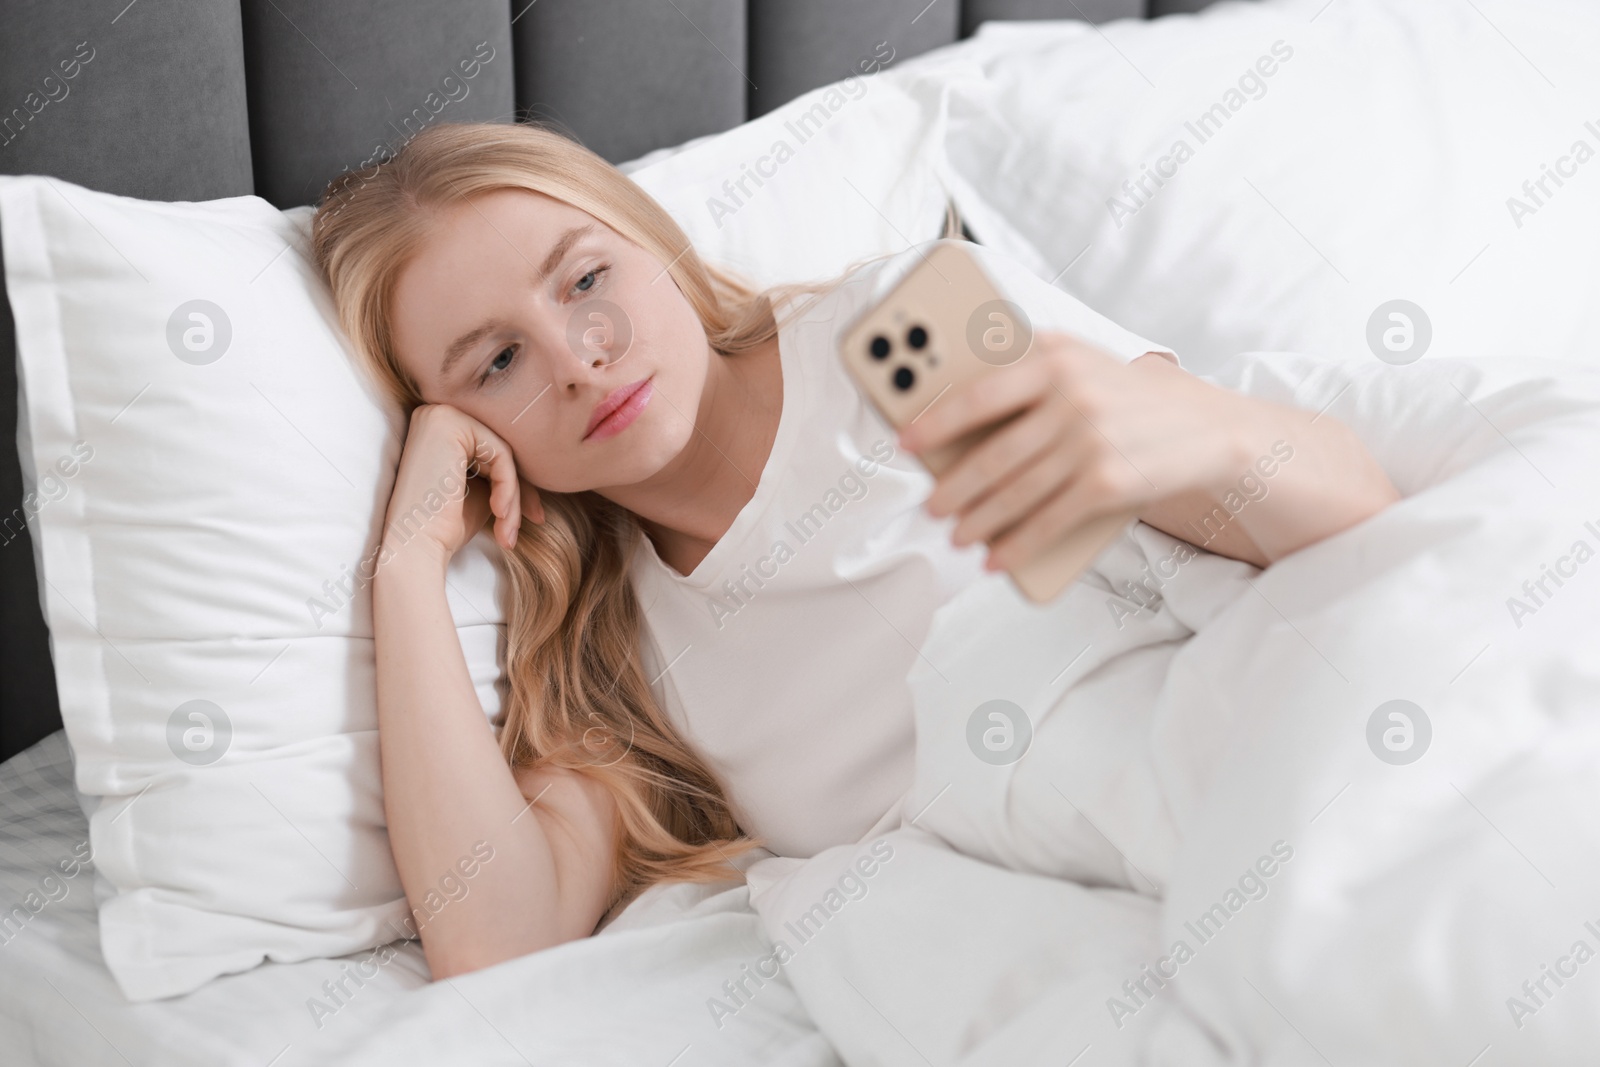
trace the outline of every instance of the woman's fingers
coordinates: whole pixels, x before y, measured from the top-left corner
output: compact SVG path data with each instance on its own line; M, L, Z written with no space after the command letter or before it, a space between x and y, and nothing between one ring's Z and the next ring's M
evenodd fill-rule
M989 373L943 392L899 432L899 445L915 452L923 452L957 439L967 432L995 422L1035 402L1048 385L1049 366L1046 359L1026 359L993 373Z
M953 542L958 546L979 541L988 541L1020 522L1052 495L1061 491L1081 467L1092 451L1092 444L1083 435L1069 432L1063 435L986 495L961 517L953 533Z
M445 564L492 520L494 541L507 550L513 549L524 518L543 521L543 509L536 490L520 477L513 453L505 441L481 423L450 405L419 405L412 414L386 517L385 538L394 553L402 550L424 530Z
M992 569L1009 570L1025 562L1070 530L1095 517L1124 509L1135 488L1123 473L1124 465L1092 461L1079 466L1079 472L1059 491L1013 528L991 543L987 565Z
M495 515L496 540L508 550L514 548L521 520L520 499L520 481L509 447L487 431L479 431L487 435L487 465L492 487L491 507Z
M495 540L508 550L514 548L521 521L521 484L510 449L499 437L476 420L467 418L466 427L470 436L471 461L467 471L489 481L489 506L494 518Z
M1061 410L1046 397L1034 407L1000 428L975 445L939 477L925 504L930 514L936 517L966 511L979 500L1016 476L1058 443L1072 416L1071 410Z

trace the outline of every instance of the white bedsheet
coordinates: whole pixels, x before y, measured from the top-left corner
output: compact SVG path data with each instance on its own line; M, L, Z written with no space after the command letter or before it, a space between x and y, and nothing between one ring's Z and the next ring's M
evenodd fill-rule
M263 966L216 980L186 996L132 1005L120 994L101 957L92 888L93 866L74 862L88 853L86 824L73 792L71 758L64 734L59 731L0 766L0 907L23 909L0 934L0 1063L7 1067L269 1067L327 1064L658 1064L693 1065L770 1063L796 1067L836 1067L837 1059L782 981L766 984L754 1002L718 1027L704 1003L765 951L745 887L659 887L643 895L598 936L441 983L431 983L418 942L404 941L347 957ZM345 993L322 988L343 978Z
M59 731L0 766L0 908L14 917L0 945L0 1049L7 1067L116 1064L155 1065L263 1065L317 1031L305 1000L320 994L319 983L337 976L341 960L317 960L292 965L272 964L213 982L190 996L132 1006L120 993L101 957L91 863L67 879L59 863L88 855L87 824L73 792L71 756L63 733ZM426 972L418 944L402 942L397 956L334 1017L324 1020L323 1030L356 1028L387 1000L424 983Z
M806 943L786 966L787 978L847 1064L1470 1064L1593 1063L1600 1031L1600 843L1600 562L1600 373L1548 362L1429 361L1404 369L1275 353L1239 359L1226 377L1245 390L1325 411L1357 427L1406 498L1380 515L1263 570L1204 556L1183 564L1136 619L1116 628L1105 594L1068 596L1043 609L1024 603L1001 578L976 584L942 611L911 673L918 713L918 777L901 828L885 835L872 877L843 882L864 846L835 848L809 860L765 859L749 872L768 936ZM975 757L967 729L975 707L997 697L1025 708L1033 738L1021 760L999 767ZM1137 526L1090 577L1120 591L1171 552L1172 539ZM1413 701L1432 728L1411 713L1413 762L1398 763L1402 722L1374 714L1394 699ZM1134 626L1151 628L1161 641L1130 640Z

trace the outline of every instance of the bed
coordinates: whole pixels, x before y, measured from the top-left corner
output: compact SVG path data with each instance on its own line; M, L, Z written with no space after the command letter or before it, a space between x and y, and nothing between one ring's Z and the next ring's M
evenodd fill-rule
M743 128L842 75L883 37L925 77L973 75L939 110L949 153L938 174L977 238L1142 333L1218 366L1221 383L1334 415L1356 427L1407 499L1402 507L1263 572L1219 558L1187 563L1158 611L1121 601L1158 639L1136 649L1106 606L1174 557L1175 540L1135 527L1057 609L1032 610L989 583L951 606L926 653L983 692L1000 685L1029 710L1036 749L1076 772L1068 784L975 762L942 679L914 670L919 740L915 817L886 837L895 851L778 982L752 979L792 921L828 897L857 852L831 849L805 862L753 851L748 884L653 887L595 936L435 984L415 939L224 975L185 995L130 1002L101 956L100 896L57 690L18 463L1 463L0 612L0 1060L9 1065L586 1064L1019 1064L1582 1063L1592 1052L1600 994L1572 941L1598 945L1600 685L1590 664L1600 622L1600 586L1582 569L1546 604L1520 592L1600 534L1593 460L1600 455L1600 374L1589 342L1600 253L1583 241L1600 200L1573 187L1530 222L1499 203L1560 139L1585 130L1595 16L1561 0L1518 6L1289 0L1211 6L1125 0L964 0L747 4L740 0L318 5L305 0L13 4L0 43L0 109L27 98L60 55L85 63L70 96L0 115L0 174L44 174L127 197L176 202L256 195L282 210L310 204L330 176L361 165L477 41L496 56L443 114L461 120L536 118L563 128L627 171ZM1172 122L1269 65L1280 72L1169 185L1117 191L1171 142ZM1096 697L1138 708L1152 746L1127 762L1164 783L1185 844L1175 852L1149 835L1158 815L1119 807L1120 765L1092 759L1130 738L1085 710ZM1416 290L1433 315L1433 353L1384 350L1368 322ZM0 300L0 437L18 439L16 362L10 302ZM1081 612L1100 619L1093 652L1037 675ZM1420 701L1433 719L1409 761L1387 746L1386 722L1416 727ZM1481 103L1439 122L1437 144L1407 131L1473 91ZM964 641L951 622L965 612L994 620L994 637ZM1172 948L1212 918L1195 963ZM1402 154L1385 170L1362 153L1373 139ZM1388 55L1386 79L1349 58ZM1033 169L1016 152L1057 153ZM1343 122L1358 102L1370 123Z
M312 203L329 177L362 163L474 42L488 41L499 57L445 116L458 121L531 117L556 124L617 163L737 126L845 73L861 42L889 36L906 57L954 42L991 18L1140 18L1187 6L1138 0L982 0L938 3L745 4L745 0L690 0L589 5L483 2L323 5L295 0L187 0L177 3L26 3L9 5L0 37L0 172L47 174L109 192L155 200L203 200L254 193L283 208ZM20 520L23 489L15 460L0 465L0 493L8 520L0 566L5 635L0 658L0 901L13 908L49 883L46 908L14 912L0 936L0 1058L8 1064L277 1064L325 1062L317 1046L374 1024L393 1001L428 984L418 942L396 941L377 967L371 951L345 959L265 966L217 981L189 996L133 1006L119 993L99 955L92 863L60 867L87 853L87 821L75 797L28 532ZM765 1019L745 1018L743 1035L718 1054L703 1046L675 1062L838 1062L795 1003L774 1000ZM755 920L726 897L703 902L701 968L737 969L736 955L754 950ZM606 1026L616 1009L610 995L573 1004L573 1028L544 1049L568 1045L573 1062L643 1062L623 1040L585 1048L583 1030ZM0 299L0 438L15 439L17 386L9 304ZM33 111L23 103L61 55L86 61L71 94ZM638 904L614 928L621 958L638 960L652 947L621 942L653 936ZM643 1016L638 1027L650 1060L668 1064L688 1045L666 1024L652 1036ZM377 970L345 1004L320 988L365 960ZM495 1023L461 1001L461 1025L493 1033ZM696 901L673 898L669 912L677 917ZM524 1062L504 1043L507 1062ZM687 969L675 983L691 988Z

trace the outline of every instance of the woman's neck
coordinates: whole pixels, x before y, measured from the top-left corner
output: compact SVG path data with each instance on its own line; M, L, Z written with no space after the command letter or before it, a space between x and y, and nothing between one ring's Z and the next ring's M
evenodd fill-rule
M754 494L775 439L783 402L783 375L776 336L761 347L731 358L710 352L706 381L690 442L668 466L647 482L600 491L638 516L659 557L680 574L689 574L725 533ZM679 405L679 414L690 414Z

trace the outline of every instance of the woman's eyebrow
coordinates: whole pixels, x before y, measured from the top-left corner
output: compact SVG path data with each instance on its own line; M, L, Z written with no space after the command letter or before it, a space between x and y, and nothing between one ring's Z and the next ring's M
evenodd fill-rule
M569 228L561 234L546 256L539 269L540 277L545 279L563 259L574 243L593 230L593 222Z
M447 379L453 367L476 345L493 332L504 327L505 323L498 320L491 320L458 337L447 346L445 358L440 369L440 381ZM595 229L593 222L567 228L553 244L539 268L540 278L547 278L565 257L575 243Z
M446 355L439 372L441 382L448 380L453 366L464 357L480 342L488 335L507 326L500 320L490 320L460 336L447 347Z

